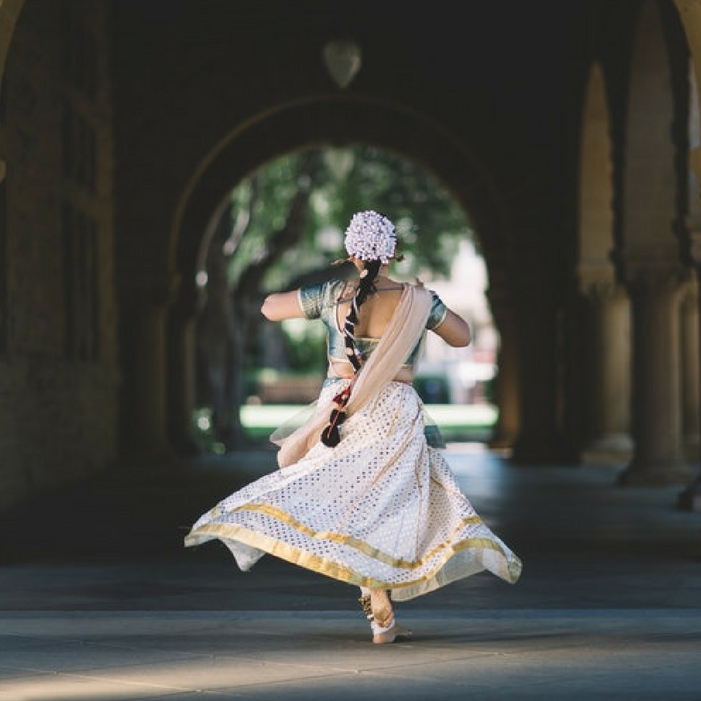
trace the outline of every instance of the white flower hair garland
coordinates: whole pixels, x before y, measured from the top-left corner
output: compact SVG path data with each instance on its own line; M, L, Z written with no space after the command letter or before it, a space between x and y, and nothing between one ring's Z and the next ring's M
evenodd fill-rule
M372 210L366 210L354 214L345 233L345 247L349 255L364 261L380 260L385 266L394 256L397 238L394 225L388 218Z

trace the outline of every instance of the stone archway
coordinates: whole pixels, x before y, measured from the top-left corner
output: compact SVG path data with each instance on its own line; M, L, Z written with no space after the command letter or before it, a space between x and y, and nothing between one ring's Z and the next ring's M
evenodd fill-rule
M0 91L2 91L6 60L11 44L15 26L25 0L0 0ZM0 183L4 180L6 167L2 151L2 146L0 143Z
M281 153L316 144L340 145L362 141L403 153L422 164L436 176L470 215L488 260L499 257L507 246L508 224L505 209L490 179L487 167L478 162L468 148L439 125L424 118L421 114L381 100L360 96L333 95L299 101L279 106L248 121L228 135L203 159L181 196L173 222L170 255L171 265L189 279L197 271L193 266L202 236L212 214L233 185L262 163Z
M698 461L701 426L701 364L700 359L701 337L699 331L699 278L698 271L691 281L683 299L681 325L682 337L681 341L682 351L682 418L685 454L689 460ZM689 102L688 133L689 149L691 153L701 147L701 114L696 76L693 61L689 60ZM701 201L698 182L693 170L689 170L687 181L687 211L686 224L690 240L701 237Z
M701 2L697 0L674 0L685 34L690 53L690 74L692 82L690 114L698 116L701 106ZM688 251L690 260L696 271L697 282L701 273L701 227L697 226L701 183L701 145L692 138L690 142L689 165L695 177L695 185L690 192L690 223ZM683 508L692 508L698 510L701 497L701 472L695 479L679 496L679 505ZM698 310L701 305L701 293L697 285L697 299L692 304L696 311L698 326ZM696 378L700 375L698 367L701 363L701 359L697 354ZM701 427L697 426L696 431Z
M701 0L673 0L685 32L687 43L691 52L691 59L693 66L693 74L696 85L694 93L697 102L701 93ZM691 163L697 176L701 176L701 160L698 155L701 148L697 145L693 152L694 156ZM698 177L698 182L701 183L701 177Z
M16 22L24 4L25 0L0 0L0 76L4 75L5 64L7 56L12 39L14 29Z
M189 445L190 419L193 407L194 321L198 293L195 282L202 241L211 225L212 215L235 184L262 163L282 153L306 146L367 143L402 153L423 165L435 175L469 214L481 243L486 262L492 270L507 267L508 231L504 208L489 181L487 172L464 147L436 124L430 123L419 114L382 101L360 97L333 96L284 105L249 122L230 134L204 159L182 196L173 225L171 259L181 283L170 321L169 419L171 440L177 445ZM517 390L515 382L502 393L515 407ZM507 333L508 347L514 350L517 341ZM497 272L496 279L505 278Z

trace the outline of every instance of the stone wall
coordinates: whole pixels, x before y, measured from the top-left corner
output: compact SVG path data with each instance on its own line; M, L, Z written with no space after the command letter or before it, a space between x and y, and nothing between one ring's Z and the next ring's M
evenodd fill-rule
M111 95L108 58L108 8L104 2L69 3L28 0L21 11L7 59L0 109L0 156L7 166L0 201L0 510L27 494L86 474L109 464L115 458L118 387L116 348L116 317L113 274L113 200Z

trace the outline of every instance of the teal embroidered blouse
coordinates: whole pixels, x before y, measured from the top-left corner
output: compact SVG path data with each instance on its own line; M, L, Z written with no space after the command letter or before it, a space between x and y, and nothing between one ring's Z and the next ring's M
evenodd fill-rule
M327 329L327 349L328 357L335 361L348 362L343 336L337 324L336 311L347 282L341 280L332 280L325 282L300 288L298 292L298 299L300 308L307 319L321 319ZM432 304L426 326L430 330L437 328L444 320L447 314L447 308L437 294L431 290L432 298ZM377 346L379 339L367 337L356 337L356 347L365 361ZM411 352L405 363L406 366L413 366L421 347L420 341Z

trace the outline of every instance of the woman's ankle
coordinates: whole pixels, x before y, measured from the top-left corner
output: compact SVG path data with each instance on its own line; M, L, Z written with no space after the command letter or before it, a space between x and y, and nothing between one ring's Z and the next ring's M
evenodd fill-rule
M394 613L390 597L390 590L378 589L372 589L370 594L372 617L372 621L383 629L387 629L391 626L394 619Z

